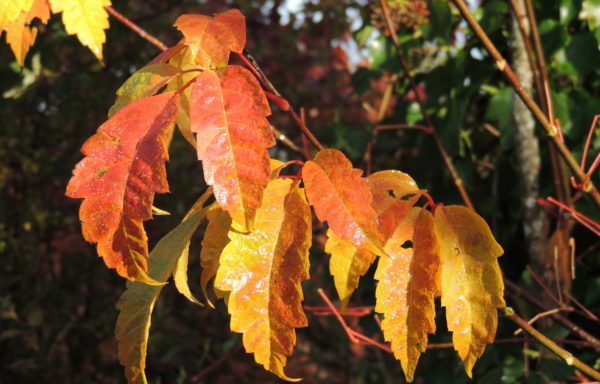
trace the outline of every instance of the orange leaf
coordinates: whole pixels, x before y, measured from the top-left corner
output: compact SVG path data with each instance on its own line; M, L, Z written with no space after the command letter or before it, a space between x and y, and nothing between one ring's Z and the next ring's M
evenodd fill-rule
M377 224L377 214L371 205L372 199L372 193L365 179L361 177L362 171L353 168L351 163L342 152L334 149L324 149L319 152L313 161L306 162L302 170L302 176L305 186L308 199L320 221L327 221L332 231L342 239L346 239L357 247L366 249L377 254L384 254L381 245L381 236L378 231Z
M442 305L446 307L446 313L448 329L453 333L454 348L459 354L464 363L467 374L471 377L473 364L483 354L486 344L494 341L497 325L497 308L505 307L503 296L504 287L501 273L497 259L503 252L502 248L495 240L486 222L472 210L462 206L439 207L435 211L435 223L441 240L442 278Z
M381 324L385 339L391 343L395 357L401 361L402 367L408 382L413 380L414 372L421 353L425 352L428 343L427 333L435 333L435 312L434 299L438 284L439 256L439 241L436 234L433 217L429 211L413 207L386 244L385 249L389 257L380 258L375 277L379 282L376 292L376 311L383 313L385 317ZM406 247L405 241L412 240L414 248Z
M217 289L230 292L228 300L228 309L231 316L231 331L243 333L243 343L248 353L254 353L256 362L261 364L268 370L287 380L294 380L287 377L283 370L287 356L291 354L296 341L295 328L307 326L307 320L301 305L303 298L300 282L309 278L309 267L308 252L311 241L311 213L302 189L298 187L298 183L288 179L274 179L266 187L262 207L257 211L254 231L246 235L235 230L229 232L230 242L225 248L220 259L220 265L214 284Z
M340 298L342 309L345 309L352 294L358 287L360 277L366 273L377 256L368 250L356 248L350 241L339 238L330 228L327 232L328 239L325 245L325 252L331 255L329 267L331 275L333 276L336 289Z
M190 105L191 128L197 135L197 144L198 158L203 161L204 176L207 184L214 186L214 193L217 201L245 231L250 231L256 210L261 205L262 195L270 175L268 147L275 144L266 116L270 115L270 109L266 98L253 74L240 66L229 66L220 77L215 71L206 70L198 76L192 90Z
M385 242L393 233L410 209L421 196L422 192L417 186L414 180L408 175L402 172L395 170L387 170L374 173L367 177L367 181L371 189L373 196L372 206L378 214L379 228Z
M6 39L11 47L19 66L23 67L25 58L29 49L34 43L37 33L37 28L29 26L35 17L45 24L48 20L50 16L50 10L47 0L35 0L28 11L21 11L17 18L6 26Z
M115 268L120 275L129 279L148 282L154 281L147 275L148 244L142 222L152 218L152 205L155 192L164 193L169 191L166 177L165 162L168 158L165 141L177 113L178 97L173 93L164 93L159 95L137 100L128 105L99 127L98 132L84 143L81 151L86 157L77 164L67 188L67 197L84 198L80 210L80 218L83 223L83 233L86 240L98 243L97 249L99 256L103 257L108 267Z
M222 252L225 247L229 242L228 233L231 227L231 219L228 213L221 208L216 202L209 209L207 213L207 218L208 224L201 243L200 261L202 269L201 278L201 288L208 303L212 306L207 294L206 288L209 281L215 277L220 264L219 259Z
M205 68L213 69L225 67L227 65L230 51L241 53L245 45L246 40L245 23L245 18L239 10L233 9L212 17L201 15L181 15L173 25L183 33L186 45L193 47L195 59L197 63Z
M117 91L117 98L108 113L109 118L115 114L115 113L133 101L156 94L164 86L176 75L181 71L177 68L168 64L156 64L146 66L137 71L129 77Z

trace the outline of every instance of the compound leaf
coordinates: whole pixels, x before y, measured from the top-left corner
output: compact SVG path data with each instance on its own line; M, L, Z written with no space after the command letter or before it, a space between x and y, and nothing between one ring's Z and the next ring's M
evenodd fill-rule
M306 162L302 170L302 176L305 186L308 199L320 221L327 221L332 231L342 239L348 240L356 247L366 249L377 254L384 254L381 245L382 239L377 227L377 212L371 207L372 193L365 179L361 177L362 171L353 168L351 163L342 152L334 149L324 149L319 152L313 161Z
M81 150L86 157L77 164L67 188L67 197L84 198L80 210L84 236L87 241L98 243L97 250L109 268L115 268L120 275L129 279L152 282L147 273L148 244L142 222L152 218L152 204L155 192L164 193L169 191L166 176L165 162L168 158L165 140L177 114L178 98L176 93L165 93L138 100L128 105L99 127L98 132L85 142Z
M497 325L497 309L506 306L503 297L504 285L497 259L503 252L502 248L495 240L486 222L471 209L461 206L442 206L435 209L435 223L441 241L442 281L442 305L446 307L446 315L448 328L453 334L454 347L463 361L467 374L471 377L473 364L483 354L486 344L494 341Z
M243 343L248 353L254 353L256 362L263 365L266 369L287 380L293 380L286 376L283 370L287 356L291 354L296 341L295 328L307 326L307 320L301 305L303 298L300 282L309 278L309 267L308 252L311 241L311 217L310 210L302 189L290 179L275 179L269 183L265 191L263 202L256 215L254 231L246 234L235 231L229 231L230 242L225 248L220 259L220 265L214 284L219 290L230 292L228 300L228 309L231 316L231 331L243 333Z
M116 327L119 361L125 368L125 375L129 384L146 384L145 367L147 348L152 311L163 286L149 285L139 282L128 282L126 291L122 295L117 305L119 312ZM208 190L198 201L180 224L159 241L150 254L149 269L149 274L151 278L157 281L166 283L181 256L188 248L191 237L204 217L207 209L202 207L206 200L210 197L212 192Z
M196 133L198 158L203 161L204 176L207 184L214 186L215 197L221 206L244 231L250 231L256 210L261 204L263 191L269 180L270 172L268 147L273 146L275 142L266 117L271 113L266 97L252 73L242 67L231 65L219 76L216 71L206 70L198 75L193 86L190 103L191 130Z

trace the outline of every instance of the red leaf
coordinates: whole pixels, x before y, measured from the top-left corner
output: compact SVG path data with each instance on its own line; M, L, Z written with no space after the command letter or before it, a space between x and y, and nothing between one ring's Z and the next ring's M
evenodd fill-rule
M246 41L245 22L245 17L241 14L239 10L233 9L217 15L213 18L205 15L183 15L178 18L175 23L175 27L181 31L185 37L185 45L196 47L196 62L201 65L208 68L221 68L226 66L227 64L230 51L242 53Z
M152 205L155 192L164 193L169 191L166 177L165 162L168 158L165 141L177 115L178 97L176 93L164 93L159 95L141 99L133 102L122 109L100 127L97 133L85 142L81 151L86 157L77 164L67 188L66 196L84 199L80 209L80 218L83 223L83 233L86 240L98 243L97 251L109 268L116 268L120 275L131 280L154 282L147 274L148 245L142 222L152 218Z
M240 66L229 66L220 77L216 72L208 70L198 76L192 90L190 105L190 116L192 131L197 133L197 144L198 158L202 160L206 183L214 186L214 194L219 203L244 230L251 230L256 210L261 205L263 190L269 181L270 169L267 148L275 144L266 116L270 115L270 109L266 98L253 74Z

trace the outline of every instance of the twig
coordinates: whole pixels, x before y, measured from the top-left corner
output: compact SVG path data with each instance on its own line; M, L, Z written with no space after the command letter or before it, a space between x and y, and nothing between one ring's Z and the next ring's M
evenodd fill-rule
M572 345L577 348L585 348L590 347L590 343L585 341L574 340L570 340L559 338L554 338L551 340L558 344ZM520 337L517 338L496 339L492 344L501 344L522 343L526 343L532 340L528 337ZM451 348L454 346L453 343L429 343L427 347L429 349L440 349Z
M595 380L600 380L600 373L578 359L569 352L565 350L553 341L538 331L530 325L523 319L516 314L512 308L506 307L501 310L505 316L519 326L526 332L568 364L568 365L573 366Z
M557 299L550 289L535 272L529 265L527 265L527 269L531 276L534 280L555 303L560 307L564 307L563 303Z
M276 139L278 140L286 146L291 150L300 155L304 157L304 154L301 148L299 147L292 141L282 132L272 125L270 125L270 127Z
M105 6L104 9L112 16L143 38L149 42L162 51L166 51L168 47L162 42L142 28L136 24L128 18L116 10L111 6Z
M238 344L233 347L226 353L213 362L207 367L205 368L197 374L189 378L188 383L196 383L202 380L206 376L230 358L237 352L240 350L241 346L242 345Z
M300 130L318 150L322 150L324 147L306 126L303 120L298 115L286 99L277 91L269 80L249 53L244 54L238 53L237 55L255 73L259 79L277 99L273 100L285 101L285 105L277 103L286 112L290 115ZM287 109L284 107L287 103ZM265 94L269 97L268 93Z
M329 308L337 319L341 325L351 342L358 343L358 339L354 335L352 331L345 321L341 315L337 310L328 297L320 287L317 291L318 293Z
M456 170L442 142L436 133L435 128L429 115L426 109L425 103L421 96L416 83L402 51L402 48L397 37L391 20L387 2L384 0L380 0L379 2L383 11L387 30L396 49L396 53L405 74L415 95L418 104L422 115L426 123L432 130L432 136L440 154L465 204L474 211L474 207L468 194L464 187L463 181Z
M562 292L578 307L591 319L597 322L600 322L600 320L597 316L581 303L566 291Z
M590 334L569 320L563 317L558 312L550 315L554 320L566 328L572 333L589 342L594 349L600 352L600 340ZM504 281L506 286L512 293L515 297L521 297L542 311L547 311L551 309L516 284L509 280L505 279Z
M558 136L556 127L548 120L540 108L531 97L524 89L512 70L510 66L497 49L471 13L464 0L453 0L463 17L494 59L497 67L504 75L519 96L531 111L535 117L542 126L578 181L584 183L584 190L589 193L598 207L600 207L600 194L590 179L586 181L586 175L581 169L569 150Z
M536 321L540 319L548 316L552 314L560 312L562 310L567 310L563 308L557 308L541 313L537 314L527 322L529 325L533 325ZM523 331L523 329L519 329L514 332L515 336L519 334Z

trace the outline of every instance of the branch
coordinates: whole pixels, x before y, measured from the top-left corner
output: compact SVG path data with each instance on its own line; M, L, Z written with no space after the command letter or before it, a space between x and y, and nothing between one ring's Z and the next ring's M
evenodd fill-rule
M550 139L577 179L585 185L584 190L589 193L598 207L600 207L600 194L594 185L590 180L586 180L586 176L566 146L561 140L558 134L557 128L550 122L537 104L525 90L507 62L499 52L473 16L463 0L453 0L463 17L468 23L475 34L483 44L486 49L494 59L497 67L504 75L519 96L545 130Z
M165 44L155 37L136 24L128 18L116 10L111 6L105 6L104 9L112 16L143 38L155 46L162 51L164 51L168 48Z
M388 32L396 49L397 55L406 76L414 93L422 115L426 123L432 130L431 135L446 166L451 175L452 179L464 202L468 207L474 210L472 202L465 188L462 180L455 168L442 142L436 133L435 128L425 106L425 101L422 99L416 83L402 51L402 49L393 27L387 3L385 0L379 0L385 18L386 26Z
M548 338L534 328L523 319L516 314L512 308L506 307L501 310L505 316L516 324L526 332L568 364L568 365L573 366L589 376L596 380L600 380L600 373L576 358L569 352L565 350L553 341Z

